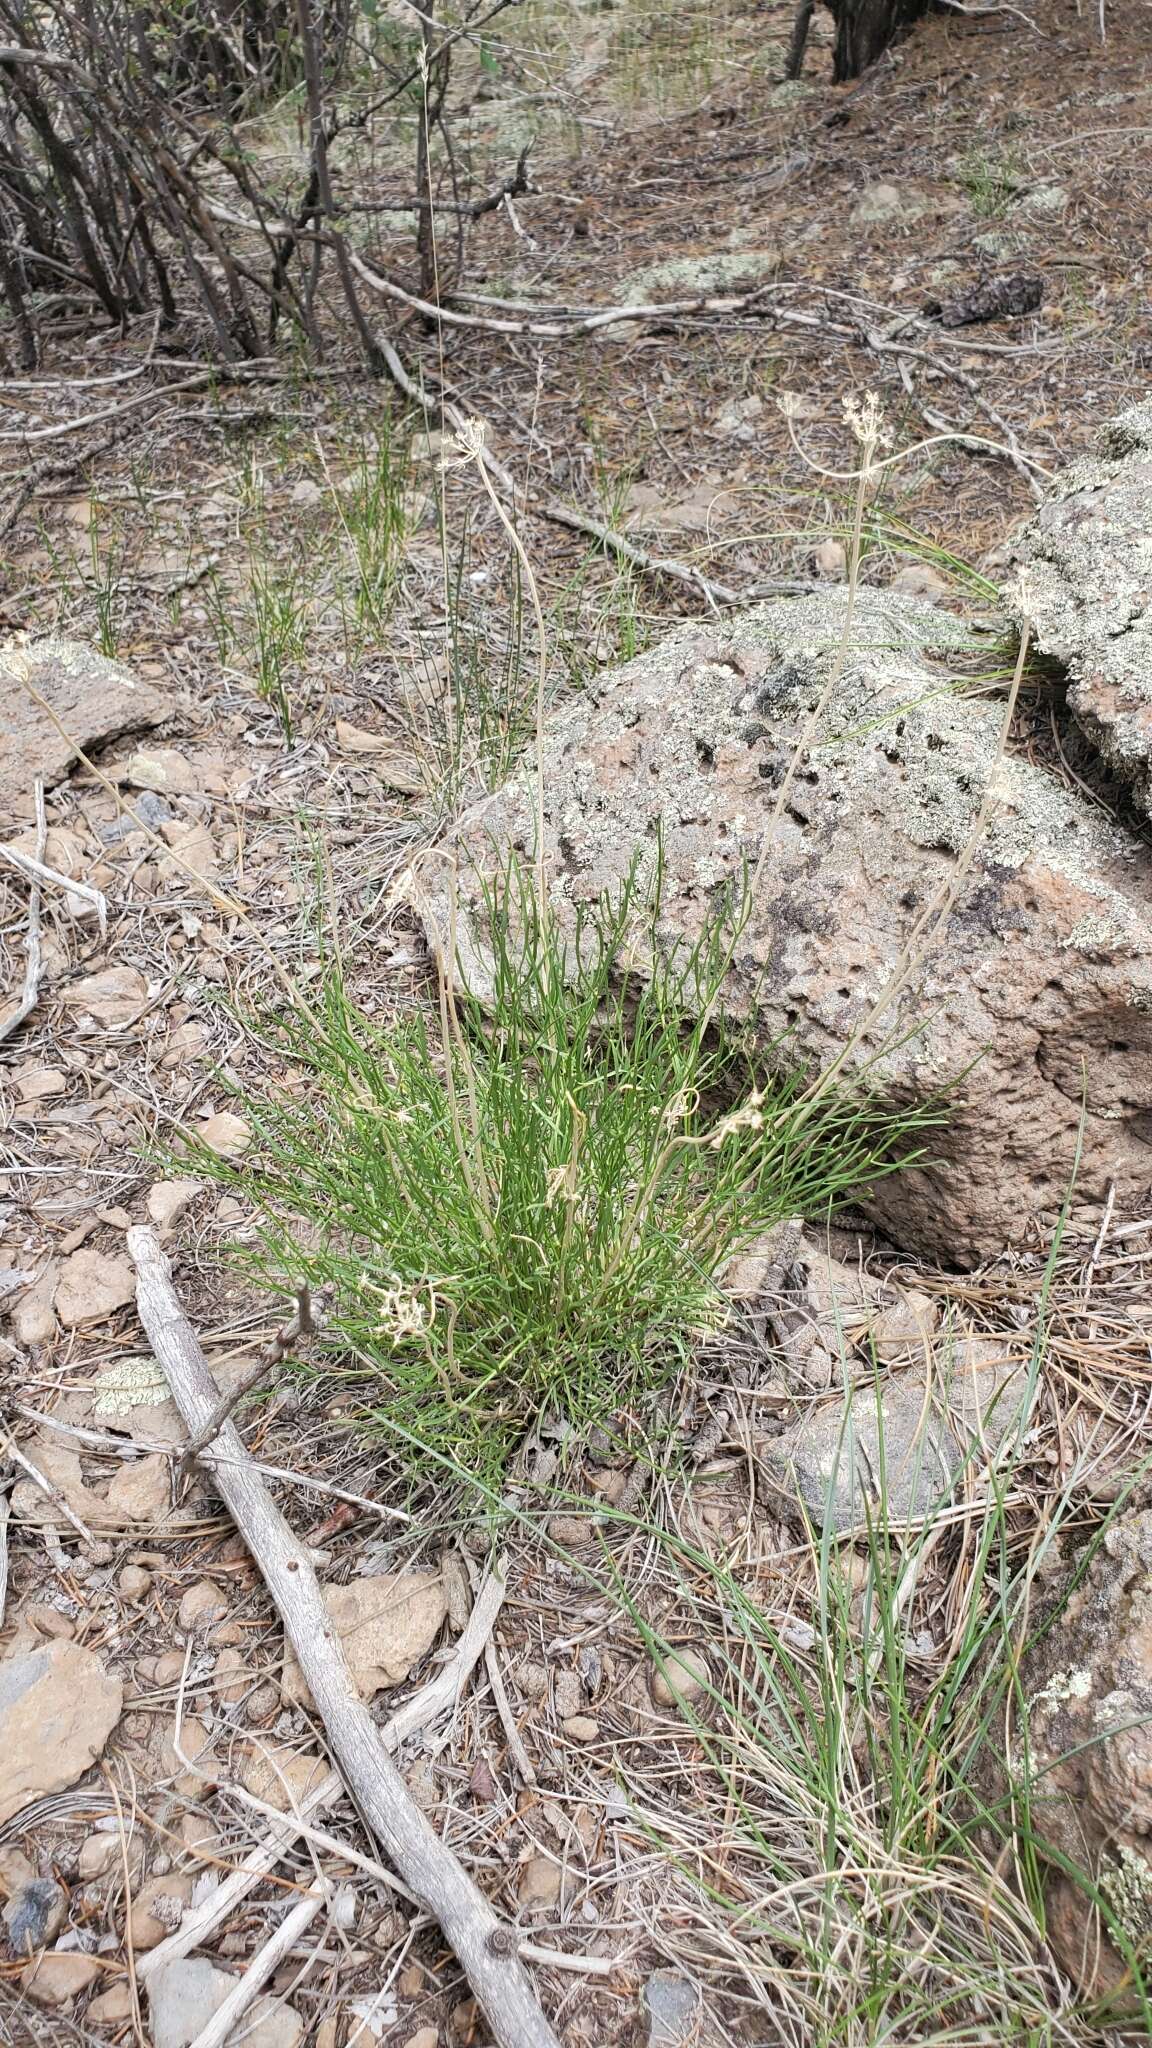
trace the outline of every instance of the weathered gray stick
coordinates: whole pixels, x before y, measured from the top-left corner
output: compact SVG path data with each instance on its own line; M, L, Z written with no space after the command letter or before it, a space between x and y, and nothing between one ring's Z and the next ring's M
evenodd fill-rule
M331 1751L359 1808L403 1880L434 1915L459 1960L500 2048L560 2048L518 1957L517 1935L496 1913L415 1804L383 1744L369 1712L357 1694L306 1549L296 1539L269 1494L231 1421L200 1455L267 1583L326 1731ZM169 1265L153 1229L138 1226L128 1232L128 1248L137 1270L137 1296L140 1318L191 1437L203 1428L219 1404L219 1391L172 1284Z

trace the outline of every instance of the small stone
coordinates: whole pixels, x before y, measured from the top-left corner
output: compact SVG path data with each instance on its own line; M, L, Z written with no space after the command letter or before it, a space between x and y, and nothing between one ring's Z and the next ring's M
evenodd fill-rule
M45 1603L34 1603L25 1609L21 1619L39 1635L50 1640L71 1640L75 1633L75 1625L71 1618L59 1609Z
M245 1716L250 1725L261 1727L268 1725L277 1714L280 1706L280 1692L278 1687L270 1682L257 1687L249 1696L245 1703Z
M134 1950L138 1952L156 1947L164 1938L178 1927L191 1897L193 1882L191 1874L182 1873L151 1877L133 1898L130 1909L128 1929Z
M351 1666L352 1674L362 1698L369 1700L382 1688L401 1683L433 1645L446 1618L447 1600L441 1575L416 1571L360 1577L344 1586L325 1588L324 1601ZM310 1695L292 1650L286 1652L282 1683L285 1698L293 1703L308 1704Z
M644 1987L644 2000L649 2016L648 2048L691 2048L710 2048L715 2036L702 2028L701 1999L699 1987L686 1978L670 1971L657 1971Z
M1063 213L1071 202L1068 188L1058 184L1049 184L1035 187L1021 199L1020 204L1026 212L1053 215Z
M135 1272L126 1260L108 1256L90 1247L75 1252L64 1261L56 1290L55 1308L60 1321L69 1328L105 1320L117 1310L135 1300Z
M38 1798L73 1785L95 1762L122 1713L123 1695L121 1684L92 1652L73 1642L55 1641L4 1659L0 1666L0 1824Z
M535 1855L524 1865L520 1875L517 1893L520 1906L531 1911L542 1910L555 1904L560 1894L562 1879L562 1870L559 1864L545 1855Z
M546 1695L548 1687L548 1674L545 1666L527 1659L518 1667L516 1675L518 1686L523 1696L530 1700L539 1700Z
M172 1961L154 1975L148 1987L152 2048L187 2048L205 2028L235 1987L236 1979L203 1959L187 1958ZM244 2048L296 2048L304 2033L303 2023L293 2007L264 1995L256 2000L243 2022Z
M204 1184L191 1178L157 1182L149 1191L146 1205L149 1218L161 1231L172 1229L203 1189Z
M227 1601L222 1592L210 1581L200 1579L187 1589L181 1600L178 1612L178 1626L186 1633L204 1633L227 1612Z
M595 1718L584 1715L576 1715L565 1720L562 1724L563 1732L572 1740L579 1744L587 1744L596 1740L600 1733L600 1724Z
M1020 1363L1000 1348L989 1362L976 1367L961 1355L958 1371L949 1372L949 1355L937 1342L933 1356L925 1362L923 1336L912 1356L921 1360L919 1368L877 1376L848 1396L811 1406L781 1435L764 1439L760 1446L767 1471L816 1523L846 1533L872 1524L888 1528L937 1511L966 1469L974 1483L986 1461L1018 1421L1027 1376Z
M179 1830L185 1853L199 1861L209 1862L219 1857L222 1845L221 1836L211 1820L206 1816L197 1812L186 1812L181 1817Z
M36 1069L16 1076L16 1090L18 1101L28 1103L67 1093L68 1077L64 1072L52 1069Z
M161 880L187 889L191 885L194 889L201 878L208 880L214 875L217 865L217 850L207 824L200 820L192 821L173 819L161 824L161 835L171 848L172 852L158 863Z
M439 1806L441 1797L437 1774L431 1758L418 1758L405 1774L405 1782L414 1801L426 1814L435 1812Z
M200 776L186 756L175 749L158 747L139 751L130 756L125 774L126 781L136 788L166 795L196 794L202 786Z
M813 565L817 576L826 581L841 582L847 578L848 560L846 549L838 539L827 538L816 547L813 554Z
M61 991L60 1000L70 1007L89 1015L99 1024L111 1029L128 1024L142 1011L148 1000L148 986L142 974L130 967L113 967L65 986Z
M869 1323L868 1342L877 1359L886 1364L901 1362L911 1357L923 1359L930 1353L932 1341L939 1322L939 1309L931 1296L917 1290L906 1290L892 1307L883 1309Z
M20 1977L21 1990L33 2003L52 2009L62 2009L102 1974L102 1965L96 1957L74 1952L47 1952L29 1964Z
M897 593L934 602L949 595L951 588L946 578L927 564L909 564L901 569L893 579L891 587Z
M88 2023L115 2026L133 2018L133 2006L130 1988L126 1980L122 1980L94 1997L86 2008L85 2019Z
M851 225L864 225L887 222L897 219L906 224L916 220L929 211L932 203L919 188L906 181L899 185L890 182L882 181L867 187L849 217Z
M84 644L53 636L27 646L9 645L3 651L0 669L0 837L7 837L13 819L26 816L25 807L37 779L50 787L61 781L80 750L97 747L127 730L141 730L159 723L170 710L164 697L121 664L110 660ZM23 685L29 683L36 690L36 697Z
M155 1454L124 1464L109 1484L106 1497L109 1506L115 1513L132 1522L153 1523L160 1521L167 1515L171 1502L169 1463L165 1455Z
M0 1896L11 1897L33 1881L36 1875L34 1867L28 1859L19 1849L9 1846L0 1846Z
M226 1159L241 1157L251 1144L252 1130L243 1119L229 1111L221 1111L192 1127L194 1136L211 1151Z
M241 1774L243 1786L256 1798L282 1812L299 1805L302 1799L318 1785L326 1774L327 1767L322 1758L313 1751L295 1752L283 1748L272 1752L263 1746L251 1754L245 1763Z
M711 1682L711 1671L706 1655L689 1647L669 1651L661 1660L662 1667L654 1665L649 1680L652 1698L658 1705L670 1707L698 1700Z
M85 1483L79 1454L71 1445L46 1430L32 1437L27 1447L28 1455L40 1476L52 1490L49 1494L32 1478L18 1481L11 1497L12 1511L22 1519L40 1525L60 1520L59 1500L63 1499L75 1513L91 1525L104 1513L104 1503L100 1495L89 1490Z
M124 1598L134 1602L142 1601L150 1590L153 1582L151 1573L142 1567L131 1565L123 1567L117 1582L119 1591Z
M121 1865L121 1847L118 1835L107 1833L95 1833L85 1839L78 1854L77 1867L79 1878L86 1882L105 1876L109 1871Z
M66 1917L67 1901L64 1889L51 1878L34 1878L10 1898L2 1917L8 1932L9 1945L13 1953L19 1955L45 1948L59 1933Z
M24 1348L50 1343L56 1334L57 1322L53 1305L60 1269L51 1261L40 1278L25 1290L10 1312L11 1327L16 1342Z
M159 1741L158 1767L160 1779L172 1785L183 1797L196 1798L218 1781L219 1767L210 1736L202 1721L195 1715L187 1714L182 1717L179 1734L181 1755L176 1752L176 1724L175 1719ZM184 1661L181 1657L178 1677L182 1674Z
M570 1668L565 1668L555 1672L553 1680L553 1702L556 1718L561 1722L579 1714L584 1702L583 1689L578 1672Z
M227 1647L220 1650L214 1665L214 1691L217 1698L226 1704L235 1705L243 1698L249 1687L250 1679L245 1658L238 1649Z

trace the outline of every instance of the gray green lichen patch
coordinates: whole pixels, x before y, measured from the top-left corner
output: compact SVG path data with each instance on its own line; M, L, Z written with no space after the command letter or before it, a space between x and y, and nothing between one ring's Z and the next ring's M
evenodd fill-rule
M1152 816L1152 400L1145 400L1108 424L1099 437L1097 452L1065 469L1013 547L1015 576L1004 595L1017 616L1030 619L1037 645L1065 665L1070 679L1068 707L1118 778L1130 786L1137 802Z
M1127 1844L1123 1844L1112 1853L1114 1859L1110 1867L1101 1871L1099 1879L1100 1890L1129 1939L1136 1945L1145 1942L1152 1933L1152 1865L1144 1854Z
M616 286L614 299L620 305L637 305L672 298L729 294L754 286L775 273L780 263L779 248L743 248L739 250L722 250L661 261L631 273Z
M1088 1669L1071 1668L1053 1674L1044 1687L1032 1700L1031 1705L1034 1712L1042 1706L1056 1706L1069 1702L1083 1702L1091 1697L1094 1683L1092 1674Z

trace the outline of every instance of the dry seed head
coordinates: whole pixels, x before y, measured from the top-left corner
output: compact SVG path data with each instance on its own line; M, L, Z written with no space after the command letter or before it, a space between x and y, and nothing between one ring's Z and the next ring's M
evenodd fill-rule
M844 416L847 424L857 439L867 450L890 440L884 429L884 414L879 396L871 391L861 399L854 394L847 395L843 401Z
M474 417L461 422L455 432L455 443L462 456L469 460L478 461L482 459L485 445L486 431L482 421Z
M362 1282L363 1291L377 1297L380 1319L378 1325L379 1334L390 1340L394 1347L411 1337L422 1336L430 1326L434 1315L434 1297L430 1296L428 1306L395 1275L389 1287L378 1287L365 1277Z
M717 1126L709 1141L712 1149L719 1149L728 1138L744 1129L761 1130L765 1122L761 1108L764 1098L763 1090L753 1089L746 1102L723 1118Z

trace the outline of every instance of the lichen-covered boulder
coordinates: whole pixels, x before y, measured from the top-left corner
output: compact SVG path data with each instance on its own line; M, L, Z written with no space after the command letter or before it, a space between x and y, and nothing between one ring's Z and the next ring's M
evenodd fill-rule
M0 836L33 813L33 790L38 780L50 788L63 779L81 751L96 748L125 732L151 729L170 714L171 706L157 690L124 667L82 643L53 638L31 644L16 638L0 648Z
M1058 660L1069 672L1068 704L1079 724L1118 780L1128 785L1139 808L1152 817L1152 399L1146 399L1108 424L1099 436L1098 453L1075 462L1057 478L1050 495L1012 545L1015 579L1006 595L1017 614L1031 619L1038 647Z
M692 624L558 708L544 733L545 855L552 900L570 930L580 901L623 881L635 856L664 838L663 935L694 937L724 883L758 867L754 901L722 997L732 1014L755 1019L766 1044L789 1032L787 1058L824 1069L850 1046L847 1070L919 1103L955 1086L950 1124L932 1140L932 1158L878 1187L870 1210L898 1243L954 1261L973 1261L1054 1222L1071 1180L1083 1120L1078 1202L1145 1203L1152 1171L1152 881L1143 847L1041 767L999 754L1002 702L966 690L955 674L988 648L948 612L903 598L861 592L849 654L794 779L763 865L759 854L795 746L834 669L846 595L835 591L760 607L727 624ZM533 846L533 771L529 768L465 820L459 924L463 972L478 986L485 966L481 876L505 848ZM428 884L421 905L434 936L447 934L446 885ZM968 868L962 861L986 795L990 808ZM934 908L956 883L956 903L936 936ZM899 996L878 1012L896 978Z
M1114 1524L1068 1603L1057 1594L1053 1607L1055 1621L1025 1660L1021 1682L1027 1707L1028 1745L1013 1758L1018 1777L1028 1774L1032 1828L1047 1849L1046 1902L1049 1940L1061 1965L1089 1996L1102 1997L1121 1989L1128 1964L1090 1896L1094 1886L1133 1949L1147 1952L1152 1941L1152 1513L1146 1512ZM1068 1864L1084 1876L1083 1884L1067 1873Z

